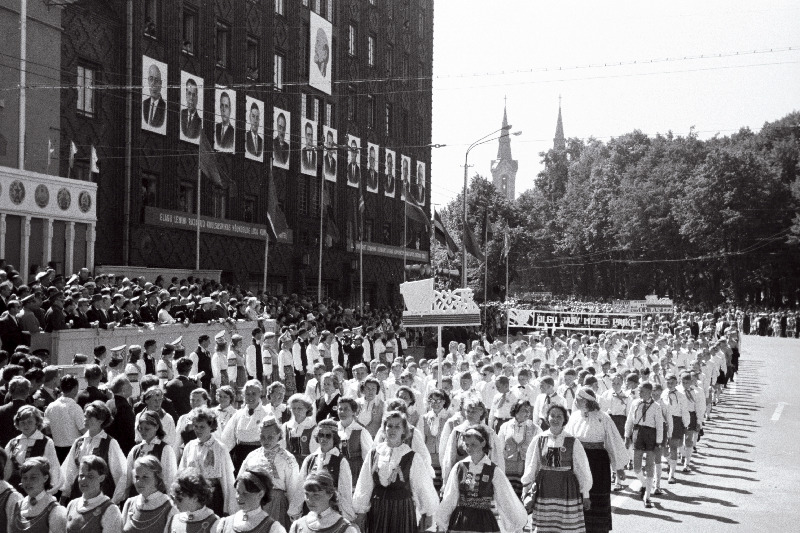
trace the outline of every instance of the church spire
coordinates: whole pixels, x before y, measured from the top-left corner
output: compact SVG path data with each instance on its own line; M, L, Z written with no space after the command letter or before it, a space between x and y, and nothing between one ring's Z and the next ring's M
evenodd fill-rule
M497 155L497 160L513 160L510 145L510 133L508 130L508 124L506 104L504 102L504 112L502 124L503 130L503 134L499 139L499 143Z
M497 155L497 159L491 162L491 171L493 179L493 183L497 191L504 196L512 203L515 199L515 181L518 168L518 161L512 159L510 144L510 133L508 129L507 107L504 103L503 128L502 133L499 139L499 143Z
M561 104L561 97L559 94L559 106L557 123L555 136L554 141L554 149L559 150L565 150L566 146L562 119Z

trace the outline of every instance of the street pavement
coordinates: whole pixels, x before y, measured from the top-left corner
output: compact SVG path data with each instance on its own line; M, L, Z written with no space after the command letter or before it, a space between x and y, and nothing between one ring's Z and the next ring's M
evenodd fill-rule
M725 390L708 423L693 458L693 473L678 473L679 484L666 484L666 472L661 483L666 495L652 497L653 508L647 510L638 496L639 481L628 475L629 487L623 492L612 494L614 532L652 531L713 533L725 531L770 532L800 532L800 366L800 339L789 339L743 336L738 378Z

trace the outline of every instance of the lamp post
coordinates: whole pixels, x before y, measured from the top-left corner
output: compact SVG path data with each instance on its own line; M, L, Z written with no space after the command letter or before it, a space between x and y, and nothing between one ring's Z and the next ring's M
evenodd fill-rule
M467 255L466 244L468 227L467 224L467 198L468 176L468 157L471 150L478 145L495 140L486 138L503 131L506 132L511 129L512 125L507 125L480 138L471 144L466 151L464 167L463 207L462 234L462 287L467 288ZM505 133L498 138L509 134Z

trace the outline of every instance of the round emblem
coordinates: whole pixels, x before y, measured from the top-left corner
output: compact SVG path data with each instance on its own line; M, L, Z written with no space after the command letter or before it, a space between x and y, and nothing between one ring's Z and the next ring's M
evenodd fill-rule
M79 207L81 212L86 213L91 209L92 203L92 199L90 194L86 191L82 191L79 195L78 201L79 203Z
M61 210L66 210L70 208L71 202L71 195L68 189L62 187L57 194L57 203Z
M36 187L34 195L35 201L37 205L41 208L45 208L49 203L49 189L43 184L41 184Z
M25 196L25 188L23 182L16 180L11 183L9 190L9 195L11 200L14 204L19 205L24 200Z
M308 441L308 437L304 435L301 438L301 442L305 443L306 442Z

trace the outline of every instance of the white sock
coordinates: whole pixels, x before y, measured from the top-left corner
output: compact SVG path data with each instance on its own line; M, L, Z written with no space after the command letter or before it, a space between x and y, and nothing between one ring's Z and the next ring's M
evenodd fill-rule
M647 477L646 479L645 492L645 499L649 499L651 495L653 478L651 477Z
M685 460L685 466L689 466L691 460L692 452L693 452L692 447L687 447L685 451L685 456L684 454Z
M669 467L670 467L669 471L669 475L670 477L674 477L675 472L677 468L677 460L670 459L669 462Z
M641 471L637 471L639 472L635 472L638 479L643 487L645 486L645 477Z

